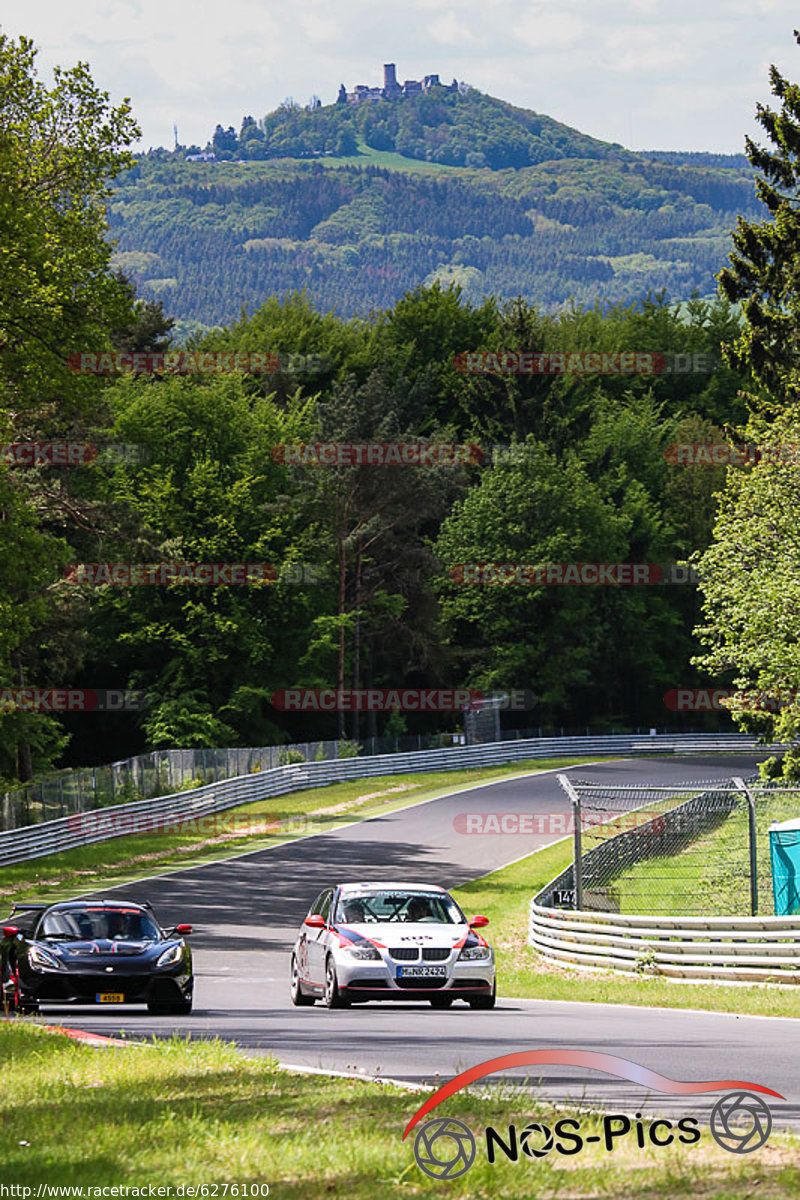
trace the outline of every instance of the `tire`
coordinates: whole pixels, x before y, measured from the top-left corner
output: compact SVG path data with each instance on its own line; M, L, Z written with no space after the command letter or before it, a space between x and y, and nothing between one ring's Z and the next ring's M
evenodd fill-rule
M349 1007L349 999L342 996L338 983L335 964L333 958L329 956L326 962L325 987L323 999L325 1006L329 1009L333 1009Z
M7 1015L15 1015L36 1014L39 1010L38 1003L34 1000L28 1000L24 998L18 964L10 965L9 963L7 976L3 986L3 1008Z
M293 955L291 962L291 979L290 990L292 1005L300 1007L313 1006L316 998L303 992L296 961Z
M18 992L18 985L15 987L15 977L9 965L8 970L3 972L2 991L3 1010L7 1017L17 1013Z
M493 984L491 994L487 995L478 996L468 1001L471 1008L478 1010L486 1010L495 1008L496 998L496 979Z
M189 1015L192 1010L192 998L169 1002L147 1001L147 1009L149 1014L158 1016Z
M437 1009L446 1009L452 1006L453 1000L453 996L439 995L428 998L432 1008Z
M177 1002L169 1008L168 1013L170 1015L188 1015L192 1012L193 1000L190 998L181 1002Z

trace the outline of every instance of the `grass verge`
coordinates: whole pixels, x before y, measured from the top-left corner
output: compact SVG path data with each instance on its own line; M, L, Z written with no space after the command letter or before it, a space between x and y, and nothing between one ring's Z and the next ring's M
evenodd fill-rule
M361 779L264 799L182 825L177 830L126 835L2 868L0 879L0 908L30 898L57 899L139 879L174 868L198 865L282 843L310 833L328 833L346 822L381 814L473 784L506 778L510 775L572 766L587 759L556 758L513 763L503 766ZM283 823L275 833L261 835L255 831L267 823ZM213 836L204 822L212 821ZM103 818L102 809L91 815Z
M492 922L487 933L496 951L498 967L498 990L502 996L562 1001L579 1001L697 1009L769 1016L800 1017L800 988L780 989L764 985L728 987L715 984L688 984L641 975L628 978L609 971L587 971L560 965L540 957L528 944L528 907L532 897L572 861L572 841L568 838L453 892L467 914L484 913Z
M467 1123L479 1143L473 1167L460 1179L445 1183L427 1178L415 1164L411 1137L402 1142L402 1132L424 1096L354 1079L294 1075L281 1071L271 1058L247 1058L226 1043L174 1040L151 1047L93 1049L21 1022L0 1024L4 1087L0 1096L0 1121L3 1131L3 1184L35 1189L42 1184L83 1186L191 1186L236 1185L267 1185L275 1200L369 1200L445 1194L454 1200L560 1196L578 1200L600 1197L679 1198L745 1200L756 1192L764 1200L800 1194L799 1138L774 1132L765 1146L751 1155L733 1155L717 1147L701 1120L699 1143L639 1149L634 1132L614 1143L613 1156L604 1149L601 1118L581 1114L581 1135L599 1135L602 1140L569 1157L551 1151L545 1158L487 1164L482 1131L490 1124L506 1136L508 1122L553 1121L566 1115L509 1088L494 1097L459 1094L436 1111Z

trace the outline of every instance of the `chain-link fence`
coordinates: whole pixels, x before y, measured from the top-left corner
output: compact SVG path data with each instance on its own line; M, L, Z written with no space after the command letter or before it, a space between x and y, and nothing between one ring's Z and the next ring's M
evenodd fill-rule
M0 808L0 830L10 830L72 814L163 795L296 762L335 759L351 751L348 743L320 741L293 746L160 750L99 767L65 770L5 793Z
M768 830L772 824L800 816L800 786L788 787L756 780L700 783L665 787L645 786L602 786L573 780L564 783L573 804L575 850L573 866L560 882L556 903L589 910L633 914L713 916L773 915L773 900Z

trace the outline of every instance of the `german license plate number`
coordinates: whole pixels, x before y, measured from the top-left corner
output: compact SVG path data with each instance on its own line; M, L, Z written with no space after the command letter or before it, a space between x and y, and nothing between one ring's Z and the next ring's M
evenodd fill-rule
M409 966L409 967L397 967L397 978L423 977L434 978L441 978L446 977L446 968L443 966Z

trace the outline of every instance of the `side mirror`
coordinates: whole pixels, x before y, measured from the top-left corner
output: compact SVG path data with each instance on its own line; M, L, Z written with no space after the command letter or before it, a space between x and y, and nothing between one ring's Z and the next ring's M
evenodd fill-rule
M19 933L19 928L14 925L8 925L3 927L3 936L10 938L16 937Z
M471 928L481 928L487 926L489 923L489 919L483 915L476 915L470 920L469 924Z
M188 935L192 933L192 924L180 924L175 927L176 933L183 936Z
M309 927L314 928L326 928L326 923L324 918L318 914L311 914L305 919L304 924Z

